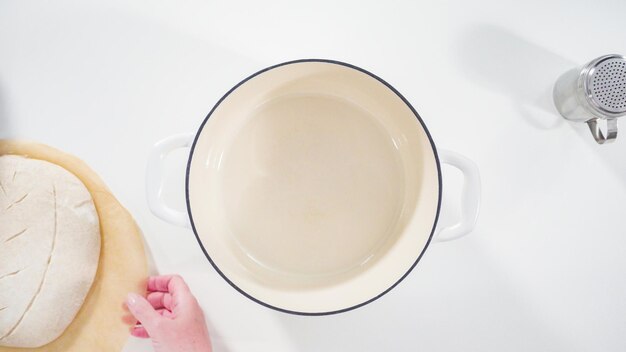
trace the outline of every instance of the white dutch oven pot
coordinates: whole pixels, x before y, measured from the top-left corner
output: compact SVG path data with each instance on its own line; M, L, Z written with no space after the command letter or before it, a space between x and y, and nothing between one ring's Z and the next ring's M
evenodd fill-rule
M475 225L479 207L480 185L479 173L474 163L455 153L438 151L423 121L406 99L386 82L371 73L349 64L327 60L299 60L276 65L255 73L231 89L212 109L195 135L176 135L157 143L149 160L147 183L148 204L153 213L165 221L183 226L191 226L206 257L223 278L238 291L258 303L283 312L308 315L332 314L356 308L377 299L399 283L419 261L435 233L441 201L442 184L440 162L449 164L463 171L465 182L462 198L462 215L459 224L439 230L435 240L442 241L454 239L469 233ZM161 161L168 153L177 148L190 148L186 177L187 213L171 209L161 201Z

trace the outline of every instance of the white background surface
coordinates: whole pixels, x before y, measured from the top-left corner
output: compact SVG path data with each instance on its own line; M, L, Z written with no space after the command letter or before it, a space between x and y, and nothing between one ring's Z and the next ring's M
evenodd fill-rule
M1 0L0 5L0 137L19 137L47 143L79 156L98 171L122 203L131 210L143 230L159 272L184 275L208 316L215 351L621 351L626 350L626 132L613 145L597 146L585 125L575 125L562 121L551 104L551 86L560 73L605 53L626 53L626 1L505 1L499 0L455 1L222 1L61 1ZM478 163L483 177L483 205L476 231L462 240L431 246L413 273L395 289L376 302L349 313L325 317L299 317L271 311L238 294L210 267L191 232L165 224L149 213L144 196L144 165L153 142L176 132L194 132L217 99L241 79L263 67L287 60L312 57L331 58L356 64L383 77L407 97L421 114L439 147L461 152ZM179 152L168 161L169 200L182 207L185 154ZM444 222L452 222L460 177L446 169L444 175L445 199ZM149 351L149 343L132 338L124 351Z

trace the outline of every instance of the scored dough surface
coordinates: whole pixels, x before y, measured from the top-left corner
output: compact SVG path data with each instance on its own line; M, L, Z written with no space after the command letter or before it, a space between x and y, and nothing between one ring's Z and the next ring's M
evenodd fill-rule
M91 195L83 183L74 175L57 165L45 161L12 155L0 156L0 310L0 345L22 347L36 347L44 345L59 337L78 313L93 282L98 264L100 249L100 236L98 216Z
M59 338L44 346L35 348L0 347L0 352L68 352L105 351L110 352L121 351L129 336L129 328L135 324L122 304L128 292L145 293L147 270L147 260L141 232L131 215L117 200L97 174L85 163L76 157L46 145L29 141L7 140L0 140L0 155L19 155L33 159L45 160L60 166L77 176L88 189L94 201L100 222L101 245L100 258L94 282L83 304L75 318Z

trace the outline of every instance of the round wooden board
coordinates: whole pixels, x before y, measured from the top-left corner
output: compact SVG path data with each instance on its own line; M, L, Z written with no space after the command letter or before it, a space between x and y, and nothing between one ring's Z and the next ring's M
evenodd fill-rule
M132 322L122 318L128 314L122 305L128 292L144 293L147 274L147 262L140 230L127 210L117 201L97 174L78 158L43 144L12 140L0 140L0 155L10 154L48 161L56 164L75 174L86 186L92 195L100 219L101 247L99 263L94 282L77 316L60 337L48 344L41 347L32 349L5 347L0 346L0 352L46 351L50 352L121 351L129 335L129 327Z

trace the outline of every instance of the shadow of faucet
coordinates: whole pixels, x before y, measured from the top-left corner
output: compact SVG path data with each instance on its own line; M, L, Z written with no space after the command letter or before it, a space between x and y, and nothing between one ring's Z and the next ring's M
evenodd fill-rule
M560 74L578 65L500 27L489 25L474 25L465 31L458 46L459 58L463 72L469 79L495 92L508 96L516 108L529 124L535 128L544 130L556 128L564 122L554 106L552 95L553 86Z

